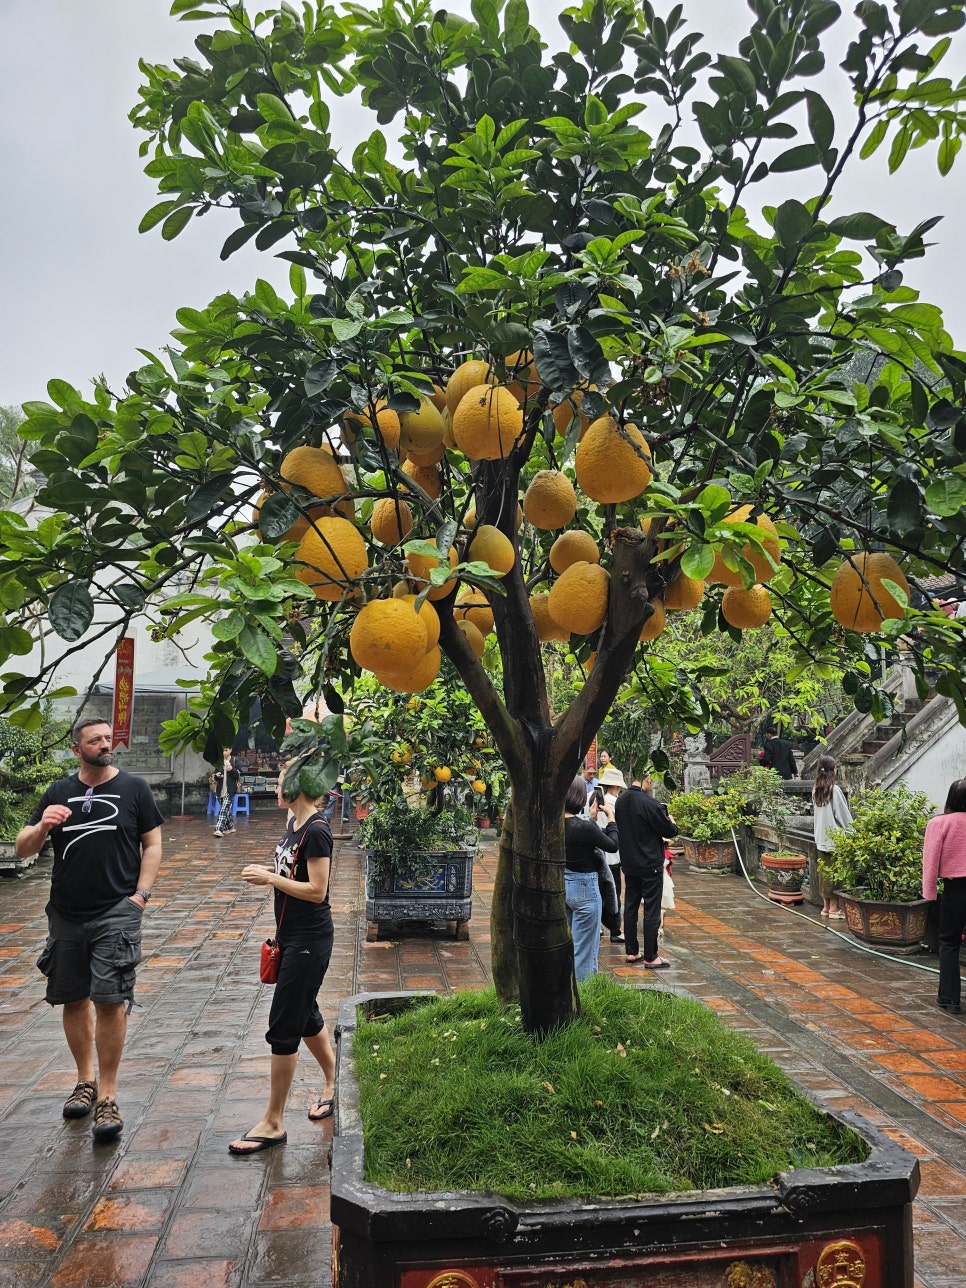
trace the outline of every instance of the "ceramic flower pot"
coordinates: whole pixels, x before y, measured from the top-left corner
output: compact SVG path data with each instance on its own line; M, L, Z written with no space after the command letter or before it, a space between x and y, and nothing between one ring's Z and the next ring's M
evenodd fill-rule
M734 872L736 865L736 847L731 840L701 842L681 835L680 840L684 848L685 858L699 870L710 873L719 874Z
M859 939L869 943L903 949L915 947L925 938L930 901L924 900L901 902L876 901L864 898L861 890L836 892L844 910L848 929Z
M371 942L391 935L390 927L402 923L442 921L455 924L455 938L468 939L468 925L472 909L472 879L475 849L421 852L417 875L405 880L397 878L382 882L375 880L372 858L366 855L366 898L367 940Z
M808 861L805 855L784 853L772 854L764 853L761 857L761 865L768 889L768 898L777 903L790 905L803 903L802 885L807 876Z

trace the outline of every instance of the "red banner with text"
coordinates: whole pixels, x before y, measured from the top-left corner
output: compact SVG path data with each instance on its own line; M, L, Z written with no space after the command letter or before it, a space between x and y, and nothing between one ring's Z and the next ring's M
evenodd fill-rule
M126 637L121 640L116 653L116 661L112 725L113 729L112 750L122 745L126 750L130 750L132 720L134 693L134 638Z

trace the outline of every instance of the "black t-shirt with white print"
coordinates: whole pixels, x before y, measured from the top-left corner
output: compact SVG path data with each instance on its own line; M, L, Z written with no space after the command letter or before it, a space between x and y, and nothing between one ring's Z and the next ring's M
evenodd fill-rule
M49 832L54 851L50 897L50 907L67 920L79 922L95 919L136 891L141 865L141 837L164 822L147 782L120 769L114 777L91 788L85 785L76 773L49 785L28 820L31 825L39 822L48 804L66 805L71 811L71 819Z
M296 827L294 818L289 821L285 834L276 847L274 869L276 874L300 882L308 882L308 861L320 858L332 859L332 832L318 811L300 828ZM317 903L292 897L275 890L274 907L277 926L281 918L280 939L298 934L331 932L332 924L328 888L324 901Z

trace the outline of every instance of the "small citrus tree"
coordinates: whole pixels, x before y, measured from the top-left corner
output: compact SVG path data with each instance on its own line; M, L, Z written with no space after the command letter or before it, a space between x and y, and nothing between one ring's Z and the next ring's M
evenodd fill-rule
M915 630L920 684L927 664L963 713L962 625L916 606L915 579L940 570L964 574L966 369L935 309L903 283L903 263L924 254L931 221L904 231L887 214L836 211L833 193L846 165L890 140L893 170L911 146L936 143L940 170L950 169L960 145L962 91L937 71L963 8L943 0L862 4L842 70L855 100L851 119L837 121L810 79L824 67L823 38L841 15L832 0L756 0L736 53L708 53L679 5L660 18L648 0L588 0L560 14L565 47L549 52L520 0L472 0L469 15L387 0L374 10L310 1L253 18L237 0L174 0L174 14L223 22L172 68L147 64L135 121L161 198L141 223L171 241L197 216L226 211L232 222L222 256L248 242L290 263L289 298L261 279L250 293L179 311L174 348L146 359L118 395L97 384L92 401L58 380L21 429L48 481L37 498L54 512L35 530L15 514L0 513L0 648L16 655L39 613L64 640L77 641L113 607L116 629L145 610L171 635L198 617L214 623L210 681L169 736L218 748L257 694L266 722L280 729L305 688L324 692L333 712L363 668L400 693L422 692L447 656L476 705L513 782L513 809L503 833L493 910L493 967L501 998L519 997L527 1028L542 1034L572 1019L578 1004L564 901L562 808L565 790L636 657L646 684L648 647L670 611L702 605L704 629L739 637L774 615L785 623L801 663L844 667L847 691L872 703L868 632L888 654ZM551 717L541 643L567 636L588 670L569 707ZM357 90L379 124L348 160L333 144L329 103ZM753 187L767 176L797 171L812 179L812 197L758 208ZM11 711L49 681L50 664L29 676L6 672L2 700ZM480 655L493 628L503 671L498 685ZM338 758L337 720L326 729Z

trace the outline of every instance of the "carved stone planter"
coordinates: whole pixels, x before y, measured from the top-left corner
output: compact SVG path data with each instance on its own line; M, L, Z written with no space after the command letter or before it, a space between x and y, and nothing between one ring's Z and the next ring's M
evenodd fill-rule
M777 903L788 905L801 904L803 900L802 885L807 875L808 863L806 856L797 854L776 854L764 853L761 857L761 865L768 889L768 898Z
M392 1011L411 1004L415 994L364 994L342 1001L337 1032L337 1071L331 1185L333 1240L332 1288L603 1288L790 1288L805 1285L822 1288L913 1288L911 1205L920 1181L917 1159L851 1112L834 1115L862 1135L873 1150L867 1162L831 1168L793 1170L760 1187L683 1193L630 1200L571 1199L525 1203L482 1192L390 1193L365 1181L358 1093L350 1051L358 1015Z
M723 841L700 842L682 835L679 839L684 849L685 858L699 870L719 874L734 872L736 865L736 848L731 840Z
M373 864L370 856L366 855L366 900L367 940L371 942L383 938L391 937L391 927L404 923L446 922L452 924L455 939L467 939L472 907L472 874L475 848L458 851L420 852L420 866L416 876L406 881L397 879L389 884L376 885L373 880Z
M865 942L897 948L914 948L925 938L930 901L921 900L899 903L870 900L862 897L862 890L836 892L845 912L847 927L855 936Z

